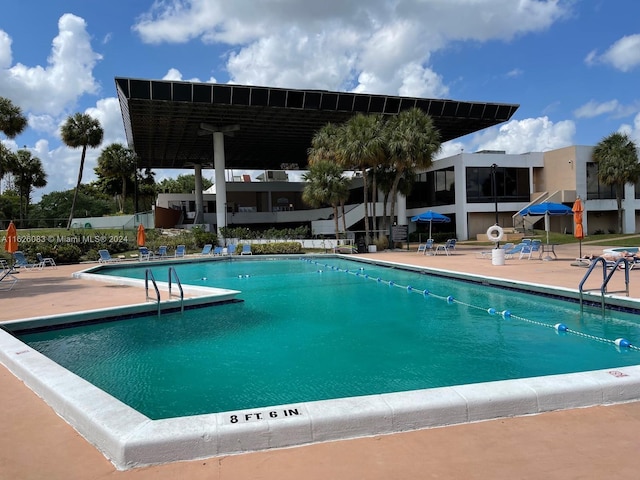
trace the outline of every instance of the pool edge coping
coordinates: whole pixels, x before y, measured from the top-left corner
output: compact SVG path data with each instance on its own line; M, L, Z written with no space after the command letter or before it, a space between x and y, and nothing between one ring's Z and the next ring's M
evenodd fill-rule
M118 470L125 470L143 466L285 447L299 446L327 441L379 435L500 418L535 414L558 410L635 401L640 398L640 366L492 382L354 397L160 420L152 420L60 366L6 332L0 329L0 361L111 461ZM419 268L394 262L372 261L373 263L392 264L417 270L457 273L445 270ZM122 311L122 306L76 313ZM459 274L460 278L487 278L469 274ZM525 282L507 281L525 286L532 287ZM235 415L238 421L232 423L230 415ZM298 413L287 415L282 411L294 411ZM87 279L104 276L90 275ZM268 415L276 410L275 418ZM264 417L255 417L260 411ZM563 288L549 288L556 291Z

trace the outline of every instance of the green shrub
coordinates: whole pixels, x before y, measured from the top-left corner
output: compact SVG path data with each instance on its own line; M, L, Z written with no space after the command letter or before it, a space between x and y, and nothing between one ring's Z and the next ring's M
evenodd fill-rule
M251 244L252 252L255 255L284 254L297 254L302 253L302 245L298 242L276 242L272 243L267 243L263 244L261 243ZM237 251L241 253L243 245L239 243Z

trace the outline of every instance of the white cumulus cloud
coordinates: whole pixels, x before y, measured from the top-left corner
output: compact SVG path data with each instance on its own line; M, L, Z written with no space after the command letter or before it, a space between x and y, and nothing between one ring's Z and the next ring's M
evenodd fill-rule
M53 40L47 66L27 66L20 63L10 66L11 58L11 41L3 31L0 35L0 92L22 108L36 114L41 113L56 115L73 106L79 97L88 93L93 94L98 93L99 87L93 75L93 68L102 57L92 49L86 23L83 19L71 14L65 14L58 21L58 34Z
M602 55L598 55L597 51L591 51L585 59L585 62L590 65L598 63L602 63L610 65L623 72L627 72L632 70L640 65L640 34L635 34L622 37L610 46Z

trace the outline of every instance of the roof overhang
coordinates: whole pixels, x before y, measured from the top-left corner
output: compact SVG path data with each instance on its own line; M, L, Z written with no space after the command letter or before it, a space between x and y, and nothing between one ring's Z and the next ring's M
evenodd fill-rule
M457 138L509 120L519 106L514 104L475 102L312 90L304 90L238 85L116 78L115 81L129 147L136 150L141 168L187 168L194 164L213 165L212 135L205 133L217 130L225 132L225 163L227 168L244 169L281 169L281 164L296 164L303 169L307 163L307 151L314 133L327 123L342 123L358 113L392 115L413 107L419 107L432 117L443 142Z

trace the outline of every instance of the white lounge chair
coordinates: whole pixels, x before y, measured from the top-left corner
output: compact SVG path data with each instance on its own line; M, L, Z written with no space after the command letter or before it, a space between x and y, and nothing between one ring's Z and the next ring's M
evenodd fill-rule
M52 257L43 257L43 255L39 252L37 253L36 254L37 260L39 264L39 268L43 268L46 266L50 266L54 268L57 268L55 261Z

